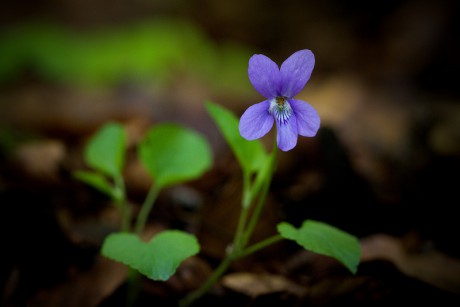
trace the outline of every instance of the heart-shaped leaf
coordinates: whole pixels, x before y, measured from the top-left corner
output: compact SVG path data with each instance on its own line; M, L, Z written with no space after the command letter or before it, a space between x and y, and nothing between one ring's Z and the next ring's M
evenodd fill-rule
M92 136L85 149L85 159L88 165L110 176L115 177L120 175L124 163L126 136L123 126L117 123L108 123L98 130L96 134Z
M211 166L212 160L212 156L210 148L205 138L199 134L189 129L173 124L160 124L149 130L145 137L139 145L139 158L156 183L159 188L195 179L202 175Z
M306 249L316 253L332 257L339 261L349 269L353 274L356 273L361 254L361 248L357 238L339 229L328 224L312 220L305 220L300 228L296 228L290 224L285 222L278 224L277 228L281 236L287 239L293 240Z
M226 140L233 152L244 171L250 174L259 170L266 160L266 152L260 140L249 141L245 139L240 135L238 126L239 124L238 118L231 112L223 107L208 101L205 106Z
M158 234L147 243L141 241L137 235L130 233L114 233L109 235L104 241L102 248L102 254L109 258L123 263L137 270L152 280L166 281L174 274L182 261L198 253L200 248L196 237L190 234L176 230L167 230Z

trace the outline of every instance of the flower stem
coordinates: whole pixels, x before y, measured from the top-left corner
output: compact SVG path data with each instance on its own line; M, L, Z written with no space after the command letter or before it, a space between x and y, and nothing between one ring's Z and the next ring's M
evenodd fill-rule
M255 208L248 225L241 239L241 247L243 248L248 242L253 232L258 221L269 190L270 185L273 175L275 168L277 151L276 146L276 141L274 147L267 163L269 163L267 171L264 175L264 180L262 190Z
M120 194L115 197L115 200L117 204L121 214L122 222L121 228L123 232L129 232L131 228L130 222L131 218L131 211L127 204L125 186L123 178L121 175L119 175L114 177L114 180L115 186L117 190Z
M136 301L139 295L141 288L141 276L139 272L134 269L128 266L127 292L126 295L126 307L131 307L135 306Z
M241 238L240 246L243 248L248 242L255 228L256 224L258 220L263 207L268 189L269 184L266 183L263 188L262 193L252 214L247 227L244 232Z
M232 255L227 255L225 258L201 287L197 290L191 293L179 302L179 306L182 307L190 306L193 302L202 296L218 281L221 276L228 268L233 261Z
M258 220L265 201L274 172L276 160L276 139L274 148L266 163L268 163L259 175L262 176L262 189L260 190L260 184L250 185L250 177L248 173L244 172L243 177L243 195L241 207L241 211L235 236L231 248L226 256L220 264L202 286L195 291L190 293L180 301L179 306L182 307L190 306L195 301L205 294L220 278L234 261L257 251L282 239L278 234L255 244L246 249L244 249L252 234ZM260 193L257 204L248 222L249 211L251 203L256 196L254 195Z
M148 216L150 213L153 207L155 200L156 200L160 190L155 184L152 184L152 185L138 215L135 227L135 232L139 235L141 235L145 227L147 220Z
M245 226L247 222L251 199L249 197L250 193L249 174L246 172L244 172L243 177L243 194L242 205L238 222L237 228L233 242L232 249L236 249L238 250L243 247L241 244L241 238L244 232Z

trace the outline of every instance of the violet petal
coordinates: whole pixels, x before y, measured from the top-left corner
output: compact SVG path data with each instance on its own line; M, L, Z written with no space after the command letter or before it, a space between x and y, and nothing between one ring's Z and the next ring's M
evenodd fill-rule
M286 151L290 150L295 147L298 138L296 116L292 116L286 121L281 123L277 120L277 145L282 151Z
M297 126L298 134L303 136L310 137L315 136L320 126L320 118L317 112L311 105L304 101L300 100L290 99L289 102L294 112L297 122Z
M298 94L305 86L309 79L313 70L315 62L315 58L313 54L310 50L306 49L296 52L283 62L281 66L280 73L281 77L280 84L280 94L286 97L291 98Z
M274 120L273 116L269 112L270 102L267 100L253 105L246 110L240 118L239 127L240 134L247 140L254 140L259 138L263 136L269 132L273 125Z
M277 92L280 80L280 74L278 65L269 58L264 55L256 54L251 57L249 61L248 74L250 80L255 89L262 95L267 98L272 98L277 96Z

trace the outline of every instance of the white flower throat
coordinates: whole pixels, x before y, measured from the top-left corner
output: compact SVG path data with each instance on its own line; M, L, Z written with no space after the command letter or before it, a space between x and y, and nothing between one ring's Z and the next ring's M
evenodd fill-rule
M293 111L286 97L281 96L277 96L279 97L273 98L270 102L269 113L272 114L279 123L282 124L286 123L293 113Z

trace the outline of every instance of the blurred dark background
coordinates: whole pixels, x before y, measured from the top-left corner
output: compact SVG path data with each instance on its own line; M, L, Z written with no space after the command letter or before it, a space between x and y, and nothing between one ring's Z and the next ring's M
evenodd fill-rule
M317 109L323 122L316 138L299 138L298 146L290 152L282 153L270 194L271 209L259 230L260 238L272 233L277 222L285 220L297 225L307 218L323 220L365 239L376 234L390 235L393 241L378 241L364 246L366 259L383 259L392 263L403 276L410 276L451 293L460 293L457 207L460 165L460 97L458 89L459 52L459 3L452 0L424 1L242 1L179 0L19 1L5 0L0 3L0 187L1 223L6 261L2 269L3 302L13 305L31 301L44 305L57 292L55 286L93 268L101 241L106 234L117 227L107 199L74 180L70 173L83 167L82 149L89 136L102 124L111 120L122 122L128 130L130 157L126 172L128 191L134 203L140 203L150 181L134 159L135 144L149 127L157 122L172 121L188 126L204 134L213 145L215 166L205 177L184 188L165 192L160 201L156 222L169 227L182 227L196 232L203 246L203 258L211 262L220 257L231 236L238 212L238 199L232 189L239 184L239 169L221 135L205 110L203 103L208 100L218 103L240 115L249 106L264 99L252 88L247 76L248 59L255 53L265 54L279 64L298 49L311 49L317 59L311 79L298 98L307 101ZM424 255L423 252L435 252L453 262L408 260L407 255ZM414 287L404 296L409 302L421 288ZM403 256L394 251L394 246L403 247ZM194 208L193 219L183 208ZM170 202L181 208L178 212L171 209ZM424 263L415 268L407 263ZM420 267L433 269L430 274ZM263 142L272 143L268 135Z

